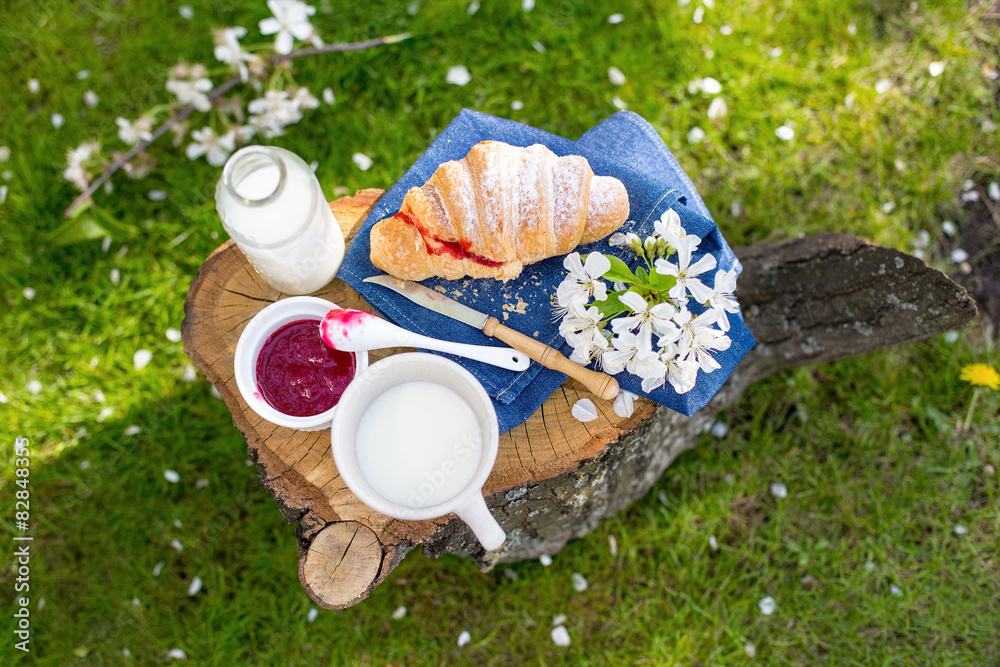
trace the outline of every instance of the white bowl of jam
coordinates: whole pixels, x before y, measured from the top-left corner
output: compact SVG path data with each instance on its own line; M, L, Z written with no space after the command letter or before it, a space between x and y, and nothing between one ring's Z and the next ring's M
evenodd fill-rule
M237 385L244 400L258 415L277 425L307 431L316 431L330 427L340 399L350 382L368 366L368 352L349 352L336 350L326 345L320 336L319 325L325 315L339 306L324 299L308 296L295 296L278 301L261 310L245 328L237 344L234 360L234 373Z

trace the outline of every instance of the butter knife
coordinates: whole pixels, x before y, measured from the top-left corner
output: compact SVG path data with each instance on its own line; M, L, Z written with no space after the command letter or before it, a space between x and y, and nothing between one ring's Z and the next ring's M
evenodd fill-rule
M532 359L546 367L563 373L579 381L593 393L603 399L613 400L620 391L617 380L608 374L588 369L573 362L552 347L503 325L497 318L489 316L415 282L399 279L386 275L368 277L363 281L385 287L405 297L414 303L478 329L488 336L497 338L513 348L525 353Z

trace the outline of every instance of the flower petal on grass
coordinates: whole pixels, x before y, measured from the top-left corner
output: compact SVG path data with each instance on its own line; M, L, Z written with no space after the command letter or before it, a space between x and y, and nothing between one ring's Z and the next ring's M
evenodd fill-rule
M784 499L787 497L788 493L787 487L781 483L772 483L770 486L770 491L772 495L780 499Z
M623 86L626 82L626 78L623 72L618 67L613 66L608 69L608 76L611 83L617 86Z
M31 287L27 287L22 290L22 294L25 299L29 300L33 300L37 293L35 289Z
M468 644L471 640L471 636L469 632L463 630L460 634L457 640L457 646L462 647Z
M620 13L616 13L611 15L607 18L607 22L614 25L622 23L624 19L624 15Z
M543 567L547 567L551 565L553 561L552 557L548 554L541 554L539 557L539 561Z
M158 577L162 570L165 565L165 561L159 561L154 567L152 573L154 577Z
M773 614L777 607L777 604L773 597L767 596L762 598L758 604L761 613L766 616Z
M928 67L928 71L931 77L935 77L939 76L943 73L945 66L943 62L935 61L930 63Z
M571 639L568 632L564 626L560 625L552 629L551 634L551 638L554 644L561 647L567 647L571 645Z
M463 86L467 85L471 80L471 75L468 69L463 65L459 65L450 67L446 75L446 82L454 85Z
M400 620L406 616L407 612L406 607L401 605L394 610L391 615L394 620Z
M574 572L571 576L572 586L576 592L582 592L586 591L589 585L587 579L580 573Z
M310 623L314 622L318 616L318 609L312 606L307 613L307 622Z
M188 596L194 596L201 590L203 583L200 577L195 576L192 580L189 586L188 592Z
M153 353L147 349L140 349L135 352L133 356L133 363L136 370L141 370L149 364L153 357Z
M373 166L373 160L368 156L359 152L357 152L352 155L352 160L357 167L362 171L366 171Z
M728 111L728 107L724 99L720 97L716 97L712 101L707 111L707 117L711 120L716 120L726 115Z
M165 335L168 341L175 343L180 342L182 338L182 335L180 330L171 327L166 330Z
M689 143L696 144L702 142L707 134L699 127L694 127L689 131L687 135L687 139Z
M782 125L775 130L775 135L783 141L790 141L795 138L795 134L794 129L786 125Z
M177 471L170 469L164 471L163 475L166 480L171 483L178 483L180 479L180 475Z
M31 394L35 395L40 394L43 388L41 383L37 380L30 380L25 387L27 391Z
M170 659L187 660L187 655L183 650L179 648L174 648L169 651L167 656Z
M967 534L968 530L966 526L959 524L954 526L953 530L954 534L959 536Z
M181 552L185 551L183 545L179 539L175 538L171 540L171 547L175 549L176 551Z

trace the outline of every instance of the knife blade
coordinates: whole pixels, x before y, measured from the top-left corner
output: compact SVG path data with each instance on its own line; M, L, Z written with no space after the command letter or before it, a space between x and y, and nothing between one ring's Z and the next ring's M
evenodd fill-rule
M555 349L537 340L501 324L497 318L489 316L416 282L396 278L389 275L380 275L365 278L364 282L383 286L403 296L416 304L480 330L488 336L495 337L527 355L545 367L561 372L579 381L596 395L607 400L613 400L620 390L616 379L608 374L588 369L571 361Z

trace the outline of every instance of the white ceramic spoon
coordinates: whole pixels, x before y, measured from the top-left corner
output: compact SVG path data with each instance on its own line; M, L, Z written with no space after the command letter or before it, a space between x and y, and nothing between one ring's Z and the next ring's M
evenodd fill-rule
M440 340L413 333L366 312L352 309L333 309L325 316L320 325L321 338L332 348L344 351L357 351L397 347L415 347L448 353L516 371L527 370L531 360L526 353L506 347L477 346Z

